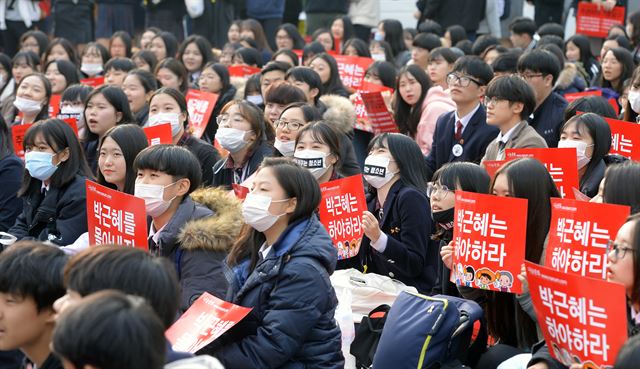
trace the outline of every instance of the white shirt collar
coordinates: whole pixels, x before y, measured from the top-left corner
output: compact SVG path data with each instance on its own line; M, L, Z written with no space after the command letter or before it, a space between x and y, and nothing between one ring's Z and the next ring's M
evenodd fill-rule
M164 226L160 229L156 231L154 226L152 221L150 227L149 231L149 235L148 237L153 239L154 243L157 245L159 241L160 235L166 225Z
M460 121L462 125L464 130L473 116L479 108L480 107L480 103L478 103L478 104L470 113L465 116L461 118L459 117L457 109L455 112L455 120L456 124L459 120Z
M497 137L498 141L500 141L506 144L509 140L511 136L517 127L518 127L524 122L519 122L503 135L502 132L499 133Z
M45 185L45 183L43 180L41 187L41 193L43 189L44 190L49 191L50 187L50 185Z
M259 251L261 253L262 257L262 259L266 259L272 248L272 246L267 245L266 241L260 248Z

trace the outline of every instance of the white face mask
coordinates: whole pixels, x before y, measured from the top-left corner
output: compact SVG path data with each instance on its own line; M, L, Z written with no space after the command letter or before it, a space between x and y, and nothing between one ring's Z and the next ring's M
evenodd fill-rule
M593 144L588 146L585 142L577 140L571 140L567 139L565 140L560 140L558 143L558 148L576 148L577 158L577 163L578 169L582 169L584 167L590 162L591 158L586 156L586 150L589 146L593 146Z
M295 162L302 167L308 169L315 178L318 179L326 173L330 166L328 164L326 159L329 154L327 153L315 150L300 150L294 152L294 162Z
M246 100L256 105L259 105L263 103L263 99L262 95L250 95L246 97Z
M36 113L40 112L42 108L42 104L41 102L23 98L16 96L13 104L20 112L25 113Z
M640 113L640 91L630 91L628 94L628 100L633 111L637 113Z
M164 189L178 182L173 183L165 186L154 184L148 184L136 183L135 185L134 196L143 199L145 203L146 214L154 218L162 214L170 207L171 203L176 196L169 200L164 200Z
M374 61L386 61L386 55L383 53L374 53L370 55Z
M103 66L102 64L94 63L82 63L80 69L84 74L92 76L100 73L103 72Z
M294 155L295 149L295 140L283 141L276 139L275 140L274 146L283 156L287 157L291 157Z
M182 127L182 123L180 121L180 113L170 112L160 112L162 113L157 113L153 115L149 115L148 122L148 126L154 126L167 123L170 123L171 126L172 136L173 137L177 136L180 132Z
M231 128L219 128L216 133L215 138L222 147L227 150L231 153L235 153L243 149L249 143L245 139L246 133L251 131L244 131L239 129Z
M284 213L279 215L274 215L269 212L270 203L284 202L290 200L288 199L273 201L271 197L257 194L249 193L244 200L242 207L242 213L245 223L249 225L259 232L263 232L271 228Z
M394 177L396 173L389 170L389 164L391 160L387 157L376 155L369 155L365 160L363 173L366 181L375 188L378 189L386 184Z

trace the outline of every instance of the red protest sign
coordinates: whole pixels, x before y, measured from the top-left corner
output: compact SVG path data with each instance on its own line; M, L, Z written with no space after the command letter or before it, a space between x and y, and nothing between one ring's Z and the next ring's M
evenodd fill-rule
M171 123L165 123L157 125L143 128L148 140L149 146L160 144L173 144L171 132L172 134Z
M88 221L88 230L90 245L115 244L148 250L147 231L147 220L144 200L122 192L102 186L87 179L86 184L86 194Z
M228 69L230 76L235 77L247 77L257 73L261 73L261 69L256 67L252 67L247 65L241 64L237 65L233 65L228 67Z
M105 82L105 77L92 77L94 78L89 78L81 79L80 82L81 84L89 86L96 88L102 86Z
M372 127L366 112L365 106L359 91L352 96L351 101L354 107L356 115L356 121L353 128L363 131L369 132L373 132L373 127Z
M209 121L219 95L217 94L191 89L187 93L186 97L189 116L189 127L192 133L195 137L200 138L204 132Z
M586 91L573 93L569 93L562 96L570 103L573 101L586 96L602 96L602 91L600 90L592 90L590 91Z
M611 27L615 25L625 25L625 6L616 6L610 11L606 11L603 7L595 3L581 2L578 3L578 7L576 15L576 33L593 37L606 38Z
M359 91L368 92L379 92L391 95L392 93L393 95L394 89L392 88L386 87L386 86L368 82L363 80L362 83L361 87L358 88Z
M248 194L249 194L250 190L249 188L242 185L233 183L232 185L232 189L234 194L238 199L243 200L245 199Z
M607 251L607 242L615 237L619 228L623 225L630 212L630 208L626 206L586 202L576 200L551 198L552 212L546 254L545 265L564 273L570 272L593 278L606 279Z
M31 126L31 124L19 124L11 127L11 135L12 133L14 152L19 158L24 159L25 152L24 150L23 143L26 132Z
M391 113L388 110L382 96L381 92L361 92L360 95L362 99L368 119L375 133L398 132L398 128Z
M222 300L206 292L204 292L191 306L165 333L167 339L172 345L173 350L181 352L195 353L219 337L244 318L252 309L236 305Z
M61 95L59 94L52 94L49 103L49 117L52 118L58 117L57 116L60 110Z
M611 154L617 154L636 161L640 160L640 125L633 123L609 118L605 118L611 130L612 137L611 148L609 152Z
M373 63L373 59L364 57L341 55L333 55L338 65L340 78L345 86L354 90L359 89L362 84L366 70Z
M527 200L513 197L503 197L460 191L455 192L455 222L453 238L455 242L451 280L458 285L496 291L521 293L522 287L521 283L516 277L520 272L522 263L525 257L527 214Z
M79 136L77 122L78 119L76 115L66 114L58 114L56 119L59 119L63 121L72 128L77 138Z
M505 157L510 160L518 158L531 157L540 161L546 168L551 176L563 198L574 198L572 188L579 188L576 148L529 148L527 149L505 149Z
M494 178L497 171L500 167L509 161L510 160L486 160L482 162L482 165L492 180Z
M571 273L564 273L529 262L525 262L530 293L538 322L550 352L555 358L568 366L574 363L590 364L581 367L596 368L606 366L610 368L614 363L619 350L627 339L626 299L623 285L592 278L587 278Z
M367 209L362 178L361 174L328 182L320 185L322 195L319 208L320 220L327 230L333 241L334 246L338 249L338 259L344 259L356 256L359 250L363 235L362 222L362 213Z

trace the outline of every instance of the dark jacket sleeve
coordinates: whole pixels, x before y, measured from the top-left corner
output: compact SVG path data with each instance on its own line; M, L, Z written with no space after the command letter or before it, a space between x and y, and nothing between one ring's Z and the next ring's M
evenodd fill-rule
M190 306L202 293L207 292L221 299L225 298L228 285L224 272L224 267L223 262L226 255L224 253L200 249L194 250L184 250L181 257L180 266L180 276L181 292L180 311L184 313Z
M426 1L423 13L423 18L429 19L436 20L437 13L441 5L442 1L443 0L426 0Z
M361 173L359 164L358 164L352 142L346 134L341 135L340 149L341 161L341 165L339 169L339 173L345 176L351 176L356 175Z
M56 227L60 237L52 242L62 246L71 244L76 241L79 236L87 231L86 193L85 184L85 180L78 177L70 186L62 197L60 198L57 210L57 214Z
M425 160L426 160L427 170L428 174L427 179L430 181L433 175L437 169L437 162L436 157L438 150L438 139L440 134L439 129L441 125L439 122L440 118L439 118L434 131L431 149Z
M302 343L317 323L330 301L328 291L332 289L330 285L319 276L316 268L309 264L301 263L295 267L281 273L269 298L263 319L255 334L224 347L214 353L225 367L241 368L260 368L265 369L282 367L298 351Z
M23 239L23 238L27 237L28 233L28 229L27 222L24 209L28 208L25 203L27 198L23 198L22 201L23 207L23 211L21 211L17 218L15 222L7 232L14 236L19 240Z
M17 197L17 193L21 185L23 169L21 162L17 157L8 157L0 161L0 178L2 178L2 185L0 188L0 231L5 232L15 224L17 216L21 213L22 207L22 201Z

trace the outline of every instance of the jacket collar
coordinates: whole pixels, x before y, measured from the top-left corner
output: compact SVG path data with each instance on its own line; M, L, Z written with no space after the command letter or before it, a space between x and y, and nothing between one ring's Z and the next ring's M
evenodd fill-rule
M389 214L391 210L391 206L393 205L398 194L403 187L404 187L400 180L399 180L394 183L390 189L386 199L385 198L385 203L382 208L383 212L382 216L380 220L380 229L384 226ZM377 196L376 199L377 202Z

